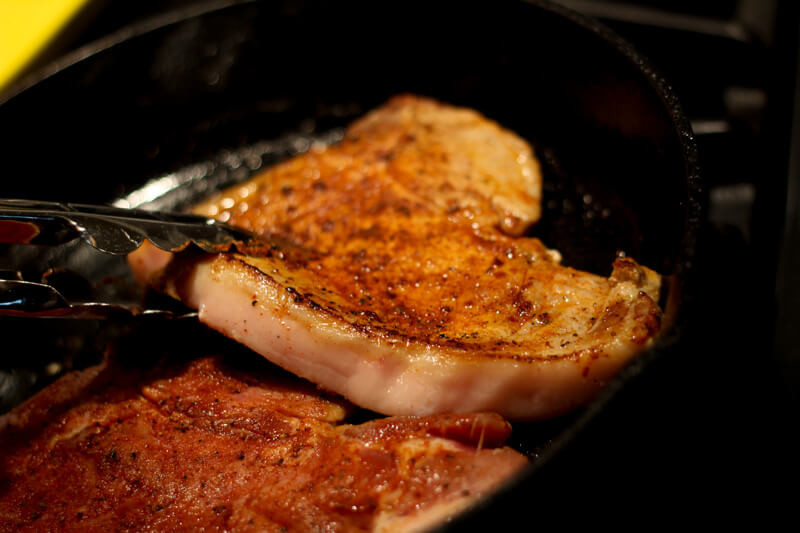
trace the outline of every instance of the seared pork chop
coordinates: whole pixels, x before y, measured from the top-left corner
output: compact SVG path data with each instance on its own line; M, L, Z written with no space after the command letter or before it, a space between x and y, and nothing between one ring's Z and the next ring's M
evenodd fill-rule
M621 366L652 339L659 326L658 275L628 258L617 258L610 279L559 265L559 255L534 238L516 236L538 218L540 177L536 161L527 143L476 113L420 98L398 97L354 124L339 145L314 150L280 165L198 207L197 211L255 231L275 243L267 252L211 255L178 254L158 277L166 258L147 247L130 259L138 275L199 310L200 320L246 345L286 369L341 394L357 404L382 413L423 415L448 412L495 411L513 420L553 417L588 401Z
M405 417L389 418L353 425L341 423L349 407L344 401L326 397L293 377L274 377L269 370L245 374L216 358L201 358L188 363L163 365L147 372L111 363L66 376L3 418L0 443L0 531L415 531L429 527L464 509L528 465L526 457L502 445L511 430L507 422L493 414L447 415L421 418Z

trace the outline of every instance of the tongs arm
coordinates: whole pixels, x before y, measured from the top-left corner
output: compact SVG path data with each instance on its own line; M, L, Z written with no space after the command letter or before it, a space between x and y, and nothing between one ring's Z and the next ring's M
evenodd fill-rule
M115 255L127 254L139 248L145 240L166 251L177 252L192 244L208 252L228 251L234 244L242 250L254 243L254 236L246 231L209 218L189 214L154 212L103 206L12 199L0 199L0 243L46 245L51 246L64 244L79 238L102 252ZM25 280L18 279L0 279L0 315L55 317L109 318L124 315L170 317L191 316L192 311L181 309L149 309L129 303L98 301L69 301L52 285Z
M246 244L254 238L249 232L220 222L214 219L190 214L156 212L134 209L78 204L10 199L0 199L0 243L56 245L80 238L104 253L119 255L133 253L146 239L163 250L174 252L182 250L191 243L208 252L224 251L232 244Z
M54 317L99 319L137 317L180 318L196 318L196 312L188 309L183 309L178 306L153 308L119 302L81 301L74 302L66 299L57 288L47 284L21 280L0 280L0 315L48 318Z

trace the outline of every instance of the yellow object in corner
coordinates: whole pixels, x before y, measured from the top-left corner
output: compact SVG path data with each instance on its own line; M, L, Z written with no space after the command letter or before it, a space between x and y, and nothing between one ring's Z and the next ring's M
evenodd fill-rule
M73 18L89 0L0 0L0 89L12 81L47 45Z

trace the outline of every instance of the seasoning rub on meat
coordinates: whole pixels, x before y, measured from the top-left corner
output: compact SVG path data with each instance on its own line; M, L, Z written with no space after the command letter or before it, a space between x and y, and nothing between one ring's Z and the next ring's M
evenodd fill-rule
M525 456L502 445L510 432L510 425L495 414L445 415L421 418L386 418L355 425L341 423L350 408L345 401L329 398L292 376L276 376L270 364L244 373L227 359L204 357L181 363L173 361L146 371L111 362L63 377L0 420L0 531L273 531L419 531L448 518L484 496L528 464Z
M659 329L661 312L657 305L660 279L656 273L625 256L617 259L609 279L559 265L560 255L524 233L539 217L541 178L535 155L523 140L473 111L414 96L400 96L353 124L339 145L318 148L275 167L197 207L196 211L257 232L274 245L265 252L200 255L189 252L170 258L146 246L130 258L138 277L198 308L201 321L244 344L284 368L344 396L359 405L385 414L412 415L493 410L512 420L554 417L590 400L625 362L646 346Z

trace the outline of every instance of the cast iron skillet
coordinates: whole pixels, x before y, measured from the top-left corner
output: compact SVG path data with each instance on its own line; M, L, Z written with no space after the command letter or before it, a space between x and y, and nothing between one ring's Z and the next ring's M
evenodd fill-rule
M516 425L512 444L532 457L532 466L520 477L449 527L514 524L518 515L530 513L528 501L550 494L559 475L570 471L569 459L586 428L595 426L617 398L674 353L686 322L686 307L692 296L691 271L702 207L702 193L692 133L669 86L631 46L599 23L543 1L467 3L405 1L400 4L278 1L260 2L217 0L143 22L90 45L31 76L0 97L0 126L6 138L2 146L2 196L81 202L110 202L127 196L160 208L182 208L220 186L246 178L259 168L303 150L315 139L335 140L344 125L397 93L412 92L475 108L531 141L543 164L546 178L544 216L531 233L562 252L565 264L606 275L618 249L666 275L664 334L654 347L631 363L590 407L552 422ZM5 410L42 382L41 369L77 368L92 362L109 339L141 326L3 319L0 330L10 346L2 364L6 374L32 386L4 399ZM107 257L72 248L43 255L7 246L0 251L1 268L41 269L59 265L71 267L94 281L125 274L123 265ZM133 196L148 181L168 176L175 178L157 194Z

